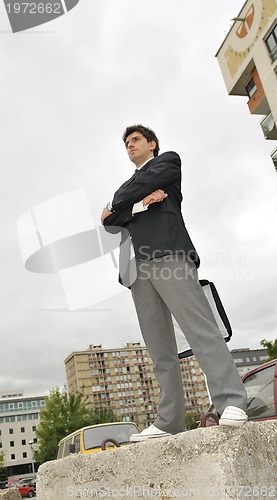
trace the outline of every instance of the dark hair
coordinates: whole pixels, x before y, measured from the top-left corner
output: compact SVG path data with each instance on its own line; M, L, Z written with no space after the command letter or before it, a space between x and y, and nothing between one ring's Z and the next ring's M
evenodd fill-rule
M126 140L129 135L135 132L139 132L140 133L145 137L148 142L154 141L156 142L156 146L153 152L154 156L157 156L159 152L159 141L156 135L153 130L140 124L136 125L128 126L124 132L123 136L122 137L125 144Z

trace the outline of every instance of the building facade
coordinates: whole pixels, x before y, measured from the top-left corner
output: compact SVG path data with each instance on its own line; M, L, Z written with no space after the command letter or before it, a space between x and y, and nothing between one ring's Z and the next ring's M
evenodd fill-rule
M241 349L232 349L231 353L237 368L241 376L260 365L267 361L269 357L268 354L267 349L262 348L256 349L243 348Z
M69 392L81 392L86 396L93 407L100 409L106 407L111 408L119 420L126 421L133 421L142 429L149 426L156 419L159 396L159 391L153 370L153 364L146 348L139 343L127 343L124 348L114 349L103 349L101 345L90 345L86 351L74 352L68 356L65 362L67 382ZM195 358L191 357L180 361L183 380L186 411L205 412L209 405L209 399L204 375Z
M0 452L4 452L4 463L7 468L7 475L10 477L14 476L19 477L28 474L34 474L35 470L34 456L33 455L37 440L36 436L36 432L40 419L40 409L45 406L45 396L27 397L21 392L0 392Z
M216 55L222 72L229 95L238 95L248 97L248 105L250 113L264 116L261 121L262 130L266 139L277 140L277 18L277 0L246 0L238 16L234 19L234 23ZM271 154L276 171L277 169L277 147Z

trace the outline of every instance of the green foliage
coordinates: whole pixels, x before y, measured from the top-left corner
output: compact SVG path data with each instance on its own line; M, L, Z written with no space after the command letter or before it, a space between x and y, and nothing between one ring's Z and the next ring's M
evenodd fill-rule
M199 413L195 412L187 412L185 415L185 426L187 430L196 429L198 426L198 424L200 417Z
M38 439L39 447L35 454L35 461L40 464L47 461L56 459L58 442L64 437L78 429L88 425L105 422L115 421L116 419L112 411L108 409L99 410L95 410L91 408L82 393L76 393L68 394L65 386L62 390L55 388L50 391L50 395L46 402L46 406L40 410L40 422L36 434Z
M273 341L268 341L265 339L263 339L260 343L263 347L267 349L269 357L268 359L263 362L269 362L267 361L273 360L277 358L277 339L276 339Z
M5 469L5 453L6 452L2 451L0 453L0 473L2 473Z
M100 409L95 409L92 411L93 417L93 424L107 423L111 422L115 422L117 421L117 417L116 416L110 408L104 408Z

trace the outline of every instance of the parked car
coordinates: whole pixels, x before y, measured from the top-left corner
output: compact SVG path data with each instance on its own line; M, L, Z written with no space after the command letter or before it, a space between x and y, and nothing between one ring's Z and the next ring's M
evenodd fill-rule
M129 444L129 439L132 434L139 433L139 430L135 423L131 422L111 422L113 423L98 424L85 427L77 430L61 440L58 445L58 450L57 459L64 458L72 453L89 454L120 446L123 446Z
M11 480L9 480L7 484L8 488L15 489L17 489L22 497L23 498L31 498L35 496L36 494L35 490L32 486L24 485L19 481Z
M247 394L247 413L249 421L259 421L277 419L277 358L264 364L248 372L242 376L242 380L245 386ZM219 422L215 408L212 404L207 413L202 417L200 426L204 426L214 425Z
M19 482L26 486L32 486L36 491L36 478L32 477L23 477L25 478L21 478L20 477Z

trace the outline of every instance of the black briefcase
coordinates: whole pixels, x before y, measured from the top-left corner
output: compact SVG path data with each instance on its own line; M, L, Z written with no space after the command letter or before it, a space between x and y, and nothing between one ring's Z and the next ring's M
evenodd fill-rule
M199 280L199 281L208 300L217 323L219 328L226 342L228 342L232 335L232 331L231 326L217 291L215 285L207 280ZM178 355L180 359L188 357L193 355L193 353L186 338L175 319L173 317L173 321L175 332L175 334L178 351Z

